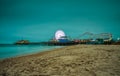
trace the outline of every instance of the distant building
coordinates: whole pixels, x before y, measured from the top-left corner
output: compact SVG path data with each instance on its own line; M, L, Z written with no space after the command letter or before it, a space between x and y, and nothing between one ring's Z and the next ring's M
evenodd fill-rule
M31 43L27 40L21 40L19 41L18 41L14 44L27 44Z

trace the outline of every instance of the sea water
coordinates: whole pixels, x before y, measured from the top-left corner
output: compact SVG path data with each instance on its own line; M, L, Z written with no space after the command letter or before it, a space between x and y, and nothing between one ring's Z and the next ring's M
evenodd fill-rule
M0 45L0 59L10 58L13 57L25 55L32 54L45 51L48 50L56 48L60 48L60 46L49 46L35 45Z

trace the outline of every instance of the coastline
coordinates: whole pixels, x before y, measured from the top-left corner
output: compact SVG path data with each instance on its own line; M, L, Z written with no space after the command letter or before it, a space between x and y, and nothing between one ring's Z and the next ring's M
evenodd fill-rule
M120 53L120 46L118 45L75 45L71 46L67 46L62 48L56 48L51 50L47 50L36 54L33 54L22 56L0 60L0 75L15 75L19 76L24 75L34 75L49 76L53 75L62 76L74 76L78 75L83 76L115 76L113 75L119 76L120 74Z
M40 56L50 52L53 51L66 47L68 46L63 46L65 47L56 47L58 48L54 47L56 48L51 48L39 51L34 53L33 51L33 53L23 54L18 56L14 56L9 58L2 58L1 57L0 62L6 60L16 59L17 57L17 59L22 58L31 57L39 55Z
M51 50L57 48L61 48L61 46L47 46L33 45L13 45L9 46L0 46L0 60L2 60L12 58L24 56L34 54L41 53L39 52Z

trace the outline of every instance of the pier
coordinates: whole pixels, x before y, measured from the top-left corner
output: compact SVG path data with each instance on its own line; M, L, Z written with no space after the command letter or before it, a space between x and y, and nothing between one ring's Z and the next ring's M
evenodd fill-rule
M112 37L112 34L108 33L92 34L94 33L86 32L81 35L78 36L80 37L73 39L71 39L67 36L66 35L64 32L65 31L59 30L58 29L55 33L54 37L52 37L54 38L48 41L38 42L31 42L28 40L20 40L14 43L16 45L41 45L56 46L65 46L70 45L85 44L92 44L96 45L101 44L105 45L116 44L120 44L120 40L118 41L114 41ZM84 37L87 36L87 38Z

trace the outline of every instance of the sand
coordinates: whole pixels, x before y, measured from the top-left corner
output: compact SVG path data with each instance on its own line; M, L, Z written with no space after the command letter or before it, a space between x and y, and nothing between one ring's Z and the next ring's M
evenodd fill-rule
M62 48L60 48L44 52L31 55L24 56L13 58L2 60L0 62L0 76L120 76L120 45L75 45L73 46L69 46Z

